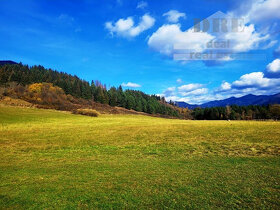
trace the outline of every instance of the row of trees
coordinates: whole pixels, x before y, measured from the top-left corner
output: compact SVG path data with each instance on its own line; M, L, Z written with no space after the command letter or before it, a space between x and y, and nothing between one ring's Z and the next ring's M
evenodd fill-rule
M202 108L197 108L193 110L184 109L176 107L172 103L166 104L165 99L155 95L148 95L140 91L130 90L123 90L121 86L117 88L113 87L109 89L98 81L93 81L90 83L77 77L66 73L55 71L50 69L46 69L42 66L36 66L30 67L26 65L18 64L12 65L4 65L0 66L0 86L6 86L13 81L20 85L24 86L36 83L51 83L55 86L59 87L64 91L66 95L71 95L75 97L110 105L111 106L118 106L146 113L167 115L186 118L188 119L207 120L225 120L229 119L234 120L270 119L280 119L280 105L254 106L239 106L235 105L224 107Z
M51 83L55 86L62 88L67 95L69 94L77 98L82 98L88 100L92 100L104 104L108 104L112 106L118 106L152 114L156 114L169 115L179 117L178 111L166 103L164 98L154 95L148 95L140 91L128 90L123 90L121 86L117 88L112 87L108 90L105 85L102 84L98 81L93 81L90 83L75 76L62 72L55 71L51 69L46 69L42 66L36 66L28 67L30 66L20 64L0 66L0 85L4 86L12 82L15 82L20 85L27 85L35 83Z
M199 120L229 120L227 119L234 120L244 120L265 119L275 119L279 120L280 118L280 105L275 104L277 105L265 105L261 106L257 105L245 106L239 106L235 105L223 107L203 108L197 108L193 110L191 114L192 114L193 118Z

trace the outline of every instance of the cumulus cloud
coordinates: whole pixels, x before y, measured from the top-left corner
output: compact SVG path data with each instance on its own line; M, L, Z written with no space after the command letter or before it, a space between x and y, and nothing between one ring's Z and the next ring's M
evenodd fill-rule
M178 50L186 50L183 55L200 52L207 54L209 50L206 44L210 41L230 40L230 47L221 52L220 49L210 49L214 54L218 55L222 53L225 54L224 57L210 58L212 65L219 65L240 58L230 55L236 53L247 52L258 49L267 49L272 47L277 43L273 30L279 28L279 24L277 20L280 19L280 0L259 0L257 1L250 1L245 8L241 14L239 9L231 11L226 14L218 12L206 18L210 23L210 28L214 27L212 21L216 18L223 18L227 20L228 31L220 32L210 31L198 32L192 27L184 31L178 23L180 18L186 18L186 14L175 10L171 10L163 14L167 19L169 23L161 26L148 38L148 46L152 49L160 53L170 57L175 54L177 54L174 58L177 60L186 60L185 56L178 57ZM245 21L240 21L237 28L239 32L232 31L232 18L240 18ZM260 24L260 22L266 20L272 20L271 24ZM278 48L274 54L276 55L280 55L280 51ZM129 35L130 28L124 33ZM200 59L203 60L208 60L208 57ZM202 26L202 22L198 23Z
M280 59L275 59L275 60L271 62L271 63L267 65L265 73L266 76L270 78L280 78Z
M222 94L225 96L230 96L235 95L242 96L249 93L256 94L271 94L278 93L280 90L280 79L274 78L267 78L263 72L253 72L251 73L242 75L239 79L231 83L231 84L227 82L223 82L220 87L216 90L213 92L217 94Z
M255 31L255 26L252 24L251 24L247 26L245 24L243 27L243 31L241 32L230 32L225 34L223 38L222 36L221 39L230 40L231 48L233 50L236 52L244 52L252 50L258 48L260 43L265 41L269 39L270 36L268 34L263 36ZM270 41L269 44L271 43Z
M270 79L264 77L264 73L262 72L251 72L253 73L246 74L241 76L240 79L233 82L232 85L233 88L241 89L248 88L266 88L270 87L270 86L272 82Z
M169 24L161 26L156 32L155 32L151 35L148 41L148 45L154 50L166 55L170 56L173 54L174 50L174 45L176 48L191 49L192 49L198 52L201 51L206 48L206 43L213 39L214 37L207 33L202 32L200 33L195 33L193 28L190 29L186 31L182 31L181 28L180 24Z
M203 84L195 83L190 83L192 84L183 85L179 87L178 88L179 92L189 92L197 89L203 87Z
M210 23L209 33L215 37L214 43L219 42L225 39L228 43L225 48L221 49L229 50L234 53L241 52L245 52L256 49L260 47L264 48L273 46L276 43L269 40L270 36L269 34L265 33L264 34L256 31L256 28L254 24L249 23L245 17L241 17L231 12L225 14L219 11L205 19ZM215 18L216 19L220 20L219 30L214 30L215 26L214 25ZM225 61L232 60L228 58L223 60ZM199 22L200 26L203 25L203 22ZM225 20L225 24L224 26L222 20ZM234 24L233 20L238 21Z
M148 3L144 1L140 1L139 3L138 1L137 8L138 9L145 9L148 5Z
M186 18L186 14L185 13L181 13L176 10L171 10L168 12L163 14L163 16L165 16L167 18L168 22L172 23L176 23L178 22L180 18Z
M148 14L144 14L146 15L142 16L138 25L135 25L134 21L132 17L129 17L125 19L120 19L116 22L115 23L111 22L106 22L105 24L105 28L113 35L115 34L119 36L126 37L135 37L146 30L147 30L153 26L155 22L155 19L149 15Z
M241 76L239 80L234 81L233 83L223 82L220 87L213 91L210 91L206 88L200 88L187 92L181 94L180 92L176 92L170 96L166 96L167 101L171 100L174 101L183 101L190 104L200 104L205 103L209 101L226 99L234 96L237 97L241 97L248 94L262 95L266 95L275 94L280 92L280 79L269 79L261 76L263 74L257 75L253 75L247 76ZM264 84L256 82L255 77L260 78L266 82ZM165 96L163 93L162 96Z
M280 72L280 59L276 59L268 64L266 70L263 72L254 72L242 75L240 78L230 83L226 81L223 81L220 86L212 90L207 89L204 84L194 83L179 86L178 88L174 87L167 89L171 92L165 92L161 95L166 97L167 100L179 101L183 101L192 104L199 104L214 100L220 100L234 96L237 97L241 97L248 94L263 95L268 95L275 94L280 92L280 74L276 77L275 75ZM270 72L274 73L274 77L268 77L266 72Z
M201 103L210 98L207 96L208 90L207 88L203 88L204 84L192 83L191 84L183 85L176 88L177 87L170 87L165 90L160 96L164 96L167 101L171 100L174 101L182 101L196 103Z
M185 102L191 104L200 104L210 101L219 99L221 98L216 98L218 97L210 94L204 94L202 95L191 95L183 97L175 96L166 97L164 98L168 101L172 100L170 101L178 101Z
M196 96L206 94L208 93L208 89L206 88L199 88L201 89L196 89L191 91L183 92L178 92L183 96L188 96L192 95Z
M216 96L209 94L204 94L206 95L193 96L183 97L178 99L177 101L183 101L190 104L202 104L210 101L217 100L223 99Z
M120 86L132 88L138 88L142 86L136 83L128 82L126 83L122 83L122 85Z
M130 17L126 18L128 19L120 19L115 23L114 24L111 22L106 22L105 25L106 29L110 30L111 33L116 33L121 34L128 33L129 30L133 27L134 23L133 19Z
M280 59L275 59L274 61L267 65L267 71L271 73L276 73L280 72Z
M223 81L225 82L222 82L221 86L218 88L217 92L222 92L227 91L231 89L231 84L227 82Z
M280 12L279 14L280 8L280 1L278 0L258 0L260 1L256 1L252 6L251 10L249 10L248 16L251 21L262 22L267 20L271 20L280 19Z
M246 5L250 5L247 9L242 12L241 17L239 13L240 9L241 8L231 11L230 14L233 15L243 18L245 20L245 24L248 25L254 24L257 28L257 32L264 35L269 34L269 37L265 36L268 37L266 45L261 49L266 49L272 47L278 42L275 40L279 33L280 5L280 1L278 0L261 0L253 1L251 0L244 4Z
M242 75L239 79L234 81L231 83L223 81L220 87L216 88L213 92L215 94L225 98L232 96L237 96L239 97L248 94L254 94L258 95L262 94L266 95L275 94L280 92L280 59L276 59L268 64L264 72L254 72Z
M231 57L231 53L248 52L248 51L260 48L268 48L273 46L276 42L269 39L271 38L269 34L263 34L256 31L254 24L250 24L240 21L238 27L238 32L231 30L231 23L228 24L227 31L217 32L210 30L206 32L196 31L196 27L192 27L185 31L181 31L181 24L166 24L161 27L149 37L148 44L150 48L162 54L169 56L176 54L176 60L195 59L190 57L190 54L200 52L206 55L209 55L209 51L217 57L213 57L209 58L208 56L199 58L201 60L218 60L222 62L226 62L234 60L234 57ZM210 23L210 28L214 27L212 21L216 18L223 18L229 21L234 17L232 13L225 14L221 12L218 12L205 19ZM223 48L218 49L214 48L210 49L208 44L211 40L213 43L217 43L228 40L228 45ZM182 57L178 57L176 52L181 50L184 50ZM203 22L198 23L202 26ZM220 56L223 52L224 57Z

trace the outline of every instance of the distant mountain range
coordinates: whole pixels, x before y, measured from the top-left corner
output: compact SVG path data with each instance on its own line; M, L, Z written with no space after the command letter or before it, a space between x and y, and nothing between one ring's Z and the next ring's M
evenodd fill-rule
M16 62L8 60L1 60L0 63L0 67L1 65L12 64L18 64Z
M222 100L218 100L212 101L199 105L194 105L183 102L175 102L176 105L183 108L193 109L199 107L203 108L210 107L224 107L228 105L237 105L241 106L256 105L260 105L277 104L275 103L280 104L280 93L273 95L258 95L258 96L250 94L239 98L233 97L226 99Z

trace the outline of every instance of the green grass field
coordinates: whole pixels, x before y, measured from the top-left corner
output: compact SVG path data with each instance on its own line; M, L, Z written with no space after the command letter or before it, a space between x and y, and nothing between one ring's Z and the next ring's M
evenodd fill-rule
M260 209L277 209L280 205L280 122L230 121L189 121L154 118L145 116L119 115L103 115L97 118L88 117L50 110L46 110L0 106L0 208L40 209L45 208L73 208L85 209L89 208L112 209L160 209L164 208L177 209L210 209L218 208L225 209L243 208Z

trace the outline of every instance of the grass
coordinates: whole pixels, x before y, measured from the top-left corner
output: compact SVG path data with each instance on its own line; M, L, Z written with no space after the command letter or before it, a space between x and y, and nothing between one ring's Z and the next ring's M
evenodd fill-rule
M46 208L89 209L161 209L165 208L178 209L186 208L191 209L231 209L240 208L263 209L277 209L280 205L280 122L234 121L189 121L165 119L134 115L102 115L97 118L49 110L0 106L0 208L39 209Z

